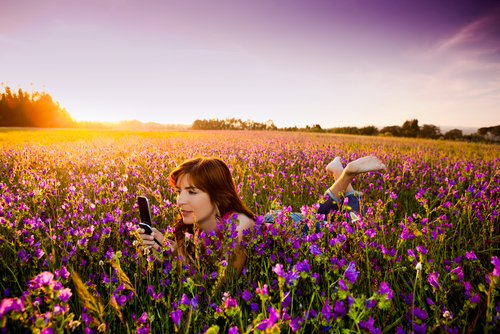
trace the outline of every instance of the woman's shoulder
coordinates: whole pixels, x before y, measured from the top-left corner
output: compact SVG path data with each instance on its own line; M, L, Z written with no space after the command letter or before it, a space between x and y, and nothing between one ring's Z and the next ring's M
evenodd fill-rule
M255 221L247 216L243 213L236 212L232 211L224 215L224 219L232 218L236 218L239 222L237 228L238 232L242 233L241 232L247 229L250 229L254 227L255 223ZM233 216L236 215L236 217Z

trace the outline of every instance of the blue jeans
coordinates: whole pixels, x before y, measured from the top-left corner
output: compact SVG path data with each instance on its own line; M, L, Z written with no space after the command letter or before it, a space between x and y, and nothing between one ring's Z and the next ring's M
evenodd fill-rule
M363 193L354 190L346 193L344 197L348 200L345 205L344 201L336 196L328 189L324 194L329 196L326 201L320 204L317 213L325 215L325 216L335 211L340 211L344 205L346 210L346 212L351 213L351 212L356 213L362 217L366 216L366 208L364 204L364 200ZM270 223L274 222L274 216L280 211L274 211L273 213L269 213L264 216L264 221ZM295 222L300 222L304 217L302 213L292 212L290 215ZM301 230L301 235L304 236L309 233L309 226L306 223ZM315 233L319 233L320 231L321 222L317 220L316 224Z

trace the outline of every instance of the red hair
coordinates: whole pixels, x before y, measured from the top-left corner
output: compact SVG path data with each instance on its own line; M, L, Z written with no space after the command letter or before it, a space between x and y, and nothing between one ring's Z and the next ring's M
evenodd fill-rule
M212 204L217 206L222 216L231 211L244 214L251 219L255 219L254 213L243 203L238 194L230 171L228 167L221 159L209 157L199 157L186 160L170 173L169 180L171 184L175 187L182 176L188 175L192 185L208 194ZM184 244L185 232L193 233L193 225L183 224L182 217L179 215L176 221L174 234L178 248L181 254L186 254Z

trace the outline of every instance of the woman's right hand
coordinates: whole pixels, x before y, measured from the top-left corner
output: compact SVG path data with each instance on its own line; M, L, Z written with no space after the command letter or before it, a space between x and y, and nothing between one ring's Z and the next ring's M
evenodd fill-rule
M143 245L148 248L153 248L158 251L159 249L160 251L160 246L154 240L156 239L162 246L164 243L165 238L162 233L157 230L155 227L152 228L153 232L151 235L145 234L145 230L141 228L142 229L138 229L139 235L142 240ZM170 246L170 251L174 252L176 248L175 242L169 239L167 239L167 246Z

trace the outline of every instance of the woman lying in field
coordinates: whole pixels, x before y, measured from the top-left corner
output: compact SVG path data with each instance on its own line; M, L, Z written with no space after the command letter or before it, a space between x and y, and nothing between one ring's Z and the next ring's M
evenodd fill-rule
M241 242L243 238L243 231L255 227L255 216L242 201L238 194L228 166L221 159L201 157L187 160L177 167L170 175L170 183L175 187L177 194L177 203L182 213L176 220L174 233L175 241L166 239L155 227L151 235L144 234L144 230L139 230L140 236L144 245L149 248L159 249L159 245L153 240L156 239L161 245L168 244L173 252L177 252L185 258L192 259L194 254L193 250L185 244L186 232L194 234L193 224L196 224L199 231L218 233L218 223L236 214L239 221L237 228L237 241ZM325 169L334 175L336 181L326 192L328 200L320 205L318 213L326 215L333 211L339 210L343 202L342 197L348 198L350 210L364 216L363 195L354 190L350 184L353 178L362 173L385 169L384 164L375 157L368 156L352 162L343 168L339 157L335 158ZM240 274L246 262L246 253L238 247L234 259L235 270ZM307 225L304 225L303 233L307 233ZM273 218L268 214L266 218Z

